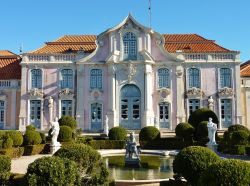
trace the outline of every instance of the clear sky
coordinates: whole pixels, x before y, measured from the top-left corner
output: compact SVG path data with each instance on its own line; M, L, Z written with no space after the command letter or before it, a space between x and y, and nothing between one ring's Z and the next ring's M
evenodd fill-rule
M23 52L31 51L42 46L47 41L52 41L63 35L86 34L98 34L111 27L115 26L125 18L129 12L141 23L147 26L149 25L148 10L148 0L1 0L0 5L0 49L7 49L19 54L19 46L23 44ZM216 40L216 42L224 47L241 52L241 61L243 62L250 59L250 0L151 0L152 4L151 8L152 12L152 28L160 33L196 33L208 39Z

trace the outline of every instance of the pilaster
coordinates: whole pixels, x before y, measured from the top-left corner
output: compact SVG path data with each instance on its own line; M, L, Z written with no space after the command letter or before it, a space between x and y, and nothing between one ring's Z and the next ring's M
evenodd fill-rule
M239 65L235 66L235 95L235 120L236 124L242 124L242 107L241 100L242 102L241 97L241 88L240 71L240 65L238 64Z
M12 114L11 121L11 129L16 129L16 90L14 87L11 91L11 116Z

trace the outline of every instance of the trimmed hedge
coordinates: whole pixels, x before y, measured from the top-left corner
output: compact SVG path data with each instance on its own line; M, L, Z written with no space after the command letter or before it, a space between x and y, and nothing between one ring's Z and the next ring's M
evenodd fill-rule
M206 169L201 175L199 182L199 185L206 186L217 186L224 185L241 186L245 186L250 185L250 164L241 160L229 159L225 160L219 161L217 163L213 164Z
M79 176L76 163L67 159L62 159L58 157L44 157L34 161L33 163L29 164L26 176L27 181L28 185L32 186L43 185L60 185L58 186L67 185L71 186L76 185L80 185L80 176Z
M68 142L72 140L72 129L68 126L60 126L60 129L58 137L58 141L61 142Z
M126 144L126 141L124 140L92 140L87 143L85 143L95 149L124 149Z
M126 140L127 138L127 132L125 128L121 127L114 127L110 129L109 132L108 136L110 140Z
M249 157L250 155L250 146L246 146L245 148L245 152Z
M36 145L41 143L42 141L42 139L39 132L32 130L26 130L25 134L24 135L24 145Z
M46 142L46 135L44 133L40 132L39 133L42 140L42 142L40 143L45 144Z
M35 126L31 124L31 125L26 126L26 131L31 130L31 131L35 131L36 129L36 127Z
M231 150L232 155L233 154L240 155L245 155L246 153L245 149L245 145L234 145Z
M246 145L248 144L248 140L249 134L248 132L243 130L238 130L240 131L236 131L232 132L231 141L231 145Z
M5 185L5 183L9 180L11 173L10 174L11 168L11 160L8 156L2 155L0 155L0 185Z
M173 170L178 176L182 176L192 185L197 185L200 175L212 164L216 162L220 161L220 157L215 153L211 150L205 147L194 146L190 146L183 149L178 153L173 162Z
M13 144L13 141L10 137L6 136L5 136L3 140L3 144L2 145L3 149L12 148Z
M13 141L13 145L14 147L18 147L22 145L23 143L23 136L21 132L19 131L11 130L13 131L6 131L6 135L10 137Z
M189 117L188 122L189 123L196 129L199 123L203 121L208 121L210 117L211 119L212 117L213 122L217 124L219 123L218 118L215 113L211 110L206 108L202 108L198 109L192 113Z
M4 149L0 150L0 154L5 155L11 158L17 158L21 157L24 153L24 147L18 147L16 148L12 148Z
M67 126L71 128L73 130L75 130L77 126L77 123L74 117L70 116L62 116L58 121L60 126Z
M34 155L39 154L43 152L45 147L45 144L39 144L37 145L28 145L24 147L24 155Z
M175 130L176 136L185 140L189 140L192 139L194 133L194 129L192 125L188 123L180 123L176 126Z
M249 129L244 126L239 124L234 124L236 125L230 125L232 126L228 127L228 132L231 133L237 131L243 131L241 130L248 132L246 133L250 133L250 131L248 130Z
M160 132L156 127L152 126L148 126L146 127L145 127L140 130L139 137L139 141L150 141L155 140L160 138Z

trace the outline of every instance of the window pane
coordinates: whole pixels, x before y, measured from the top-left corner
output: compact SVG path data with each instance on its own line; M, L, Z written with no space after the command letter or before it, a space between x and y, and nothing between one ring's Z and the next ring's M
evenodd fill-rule
M61 88L73 88L73 70L69 69L63 69L61 72L62 79L61 82Z
M199 69L194 68L190 68L188 71L189 81L189 88L196 87L196 88L200 88L200 74Z
M158 72L158 84L159 88L164 88L162 87L168 88L169 86L169 70L165 68L161 68L163 69L159 69Z
M135 60L137 57L137 39L135 35L131 32L127 32L123 37L124 53L124 59L127 60Z
M190 115L196 110L200 108L200 100L194 99L190 99L189 102L189 113Z
M232 101L229 99L222 99L221 102L221 116L222 124L222 128L228 128L232 123Z
M231 70L228 68L221 68L220 71L220 86L221 88L226 87L231 87Z
M90 73L90 88L92 89L99 88L97 89L102 89L102 70L100 69L92 69Z
M72 100L62 100L61 103L61 115L64 116L72 116Z
M42 88L42 71L39 69L35 69L31 70L31 88Z

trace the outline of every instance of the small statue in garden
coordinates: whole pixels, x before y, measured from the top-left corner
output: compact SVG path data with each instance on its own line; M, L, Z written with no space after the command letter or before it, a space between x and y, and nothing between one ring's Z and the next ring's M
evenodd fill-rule
M57 117L54 119L55 120L50 122L52 131L51 130L52 139L51 146L59 146L61 145L57 140L59 133L60 129L58 119Z
M217 124L216 124L212 122L212 118L209 118L209 120L207 124L208 130L208 134L209 140L208 144L212 145L216 145L215 136L217 129Z
M136 166L136 167L140 166L140 162L139 151L137 148L135 136L134 132L131 132L130 135L129 139L126 144L126 148L125 161L125 165L128 166Z

